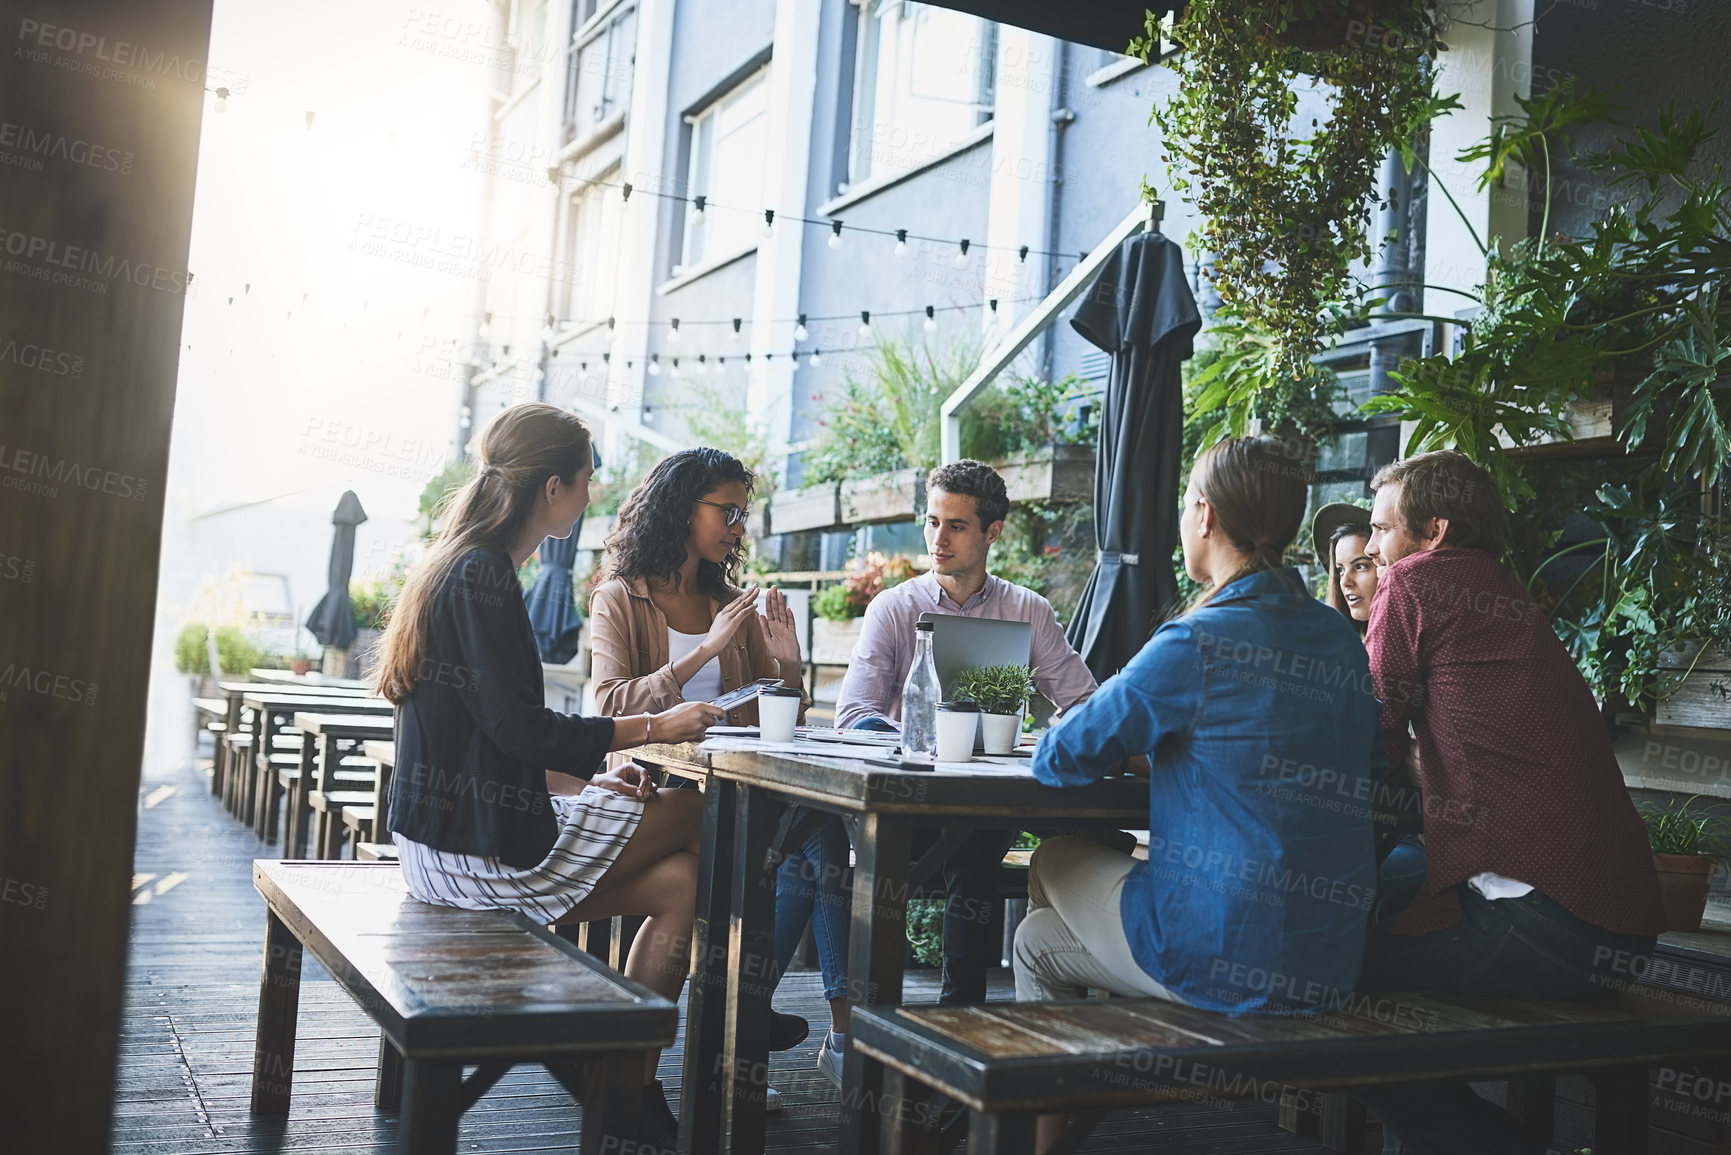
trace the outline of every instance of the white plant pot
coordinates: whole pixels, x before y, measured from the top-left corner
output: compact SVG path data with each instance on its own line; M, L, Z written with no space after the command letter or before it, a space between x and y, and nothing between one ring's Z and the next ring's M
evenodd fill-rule
M1022 718L1020 712L1013 714L981 713L981 738L985 754L1003 755L1012 752L1019 739Z

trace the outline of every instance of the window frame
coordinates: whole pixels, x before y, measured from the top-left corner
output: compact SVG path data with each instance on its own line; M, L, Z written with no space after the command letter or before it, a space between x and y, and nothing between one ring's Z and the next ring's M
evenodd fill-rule
M734 249L714 250L709 220L695 220L695 197L713 198L716 147L713 134L717 119L723 111L736 105L749 94L761 92L762 105L755 118L767 124L769 67L767 62L683 117L686 135L684 174L685 201L681 204L680 231L674 264L682 271L725 261L739 254ZM693 236L701 233L702 249L694 252ZM752 206L728 205L727 210L750 210ZM706 204L705 218L713 211ZM742 246L746 251L756 245Z

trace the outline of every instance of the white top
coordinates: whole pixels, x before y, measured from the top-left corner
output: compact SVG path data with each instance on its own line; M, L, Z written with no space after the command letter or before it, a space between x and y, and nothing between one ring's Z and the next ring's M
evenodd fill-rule
M681 694L686 701L712 701L723 693L719 658L712 658L696 672L691 679L681 686ZM697 649L708 634L687 634L668 628L669 662L676 662Z
M1481 872L1469 878L1468 884L1488 900L1522 897L1534 890L1532 885L1490 872Z

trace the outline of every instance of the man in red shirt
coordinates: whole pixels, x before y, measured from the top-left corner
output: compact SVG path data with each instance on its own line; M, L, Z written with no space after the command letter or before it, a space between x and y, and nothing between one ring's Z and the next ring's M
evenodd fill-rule
M1368 942L1361 988L1438 989L1505 997L1575 997L1617 988L1614 960L1649 953L1664 916L1647 836L1627 792L1595 699L1540 607L1503 563L1507 516L1490 473L1456 451L1440 451L1395 462L1376 474L1368 554L1382 566L1366 639L1391 765L1405 764L1415 738L1424 816L1424 841L1409 840L1389 856ZM1389 1089L1361 1094L1400 1141L1421 1152L1524 1152L1514 1119L1461 1085L1443 1089Z

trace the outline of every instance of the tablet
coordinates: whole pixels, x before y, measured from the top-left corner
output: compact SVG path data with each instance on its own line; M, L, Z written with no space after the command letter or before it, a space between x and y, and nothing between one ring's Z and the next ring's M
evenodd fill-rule
M732 710L743 704L756 698L762 690L783 685L783 680L778 678L764 678L748 684L726 693L713 700L713 704L725 710Z

